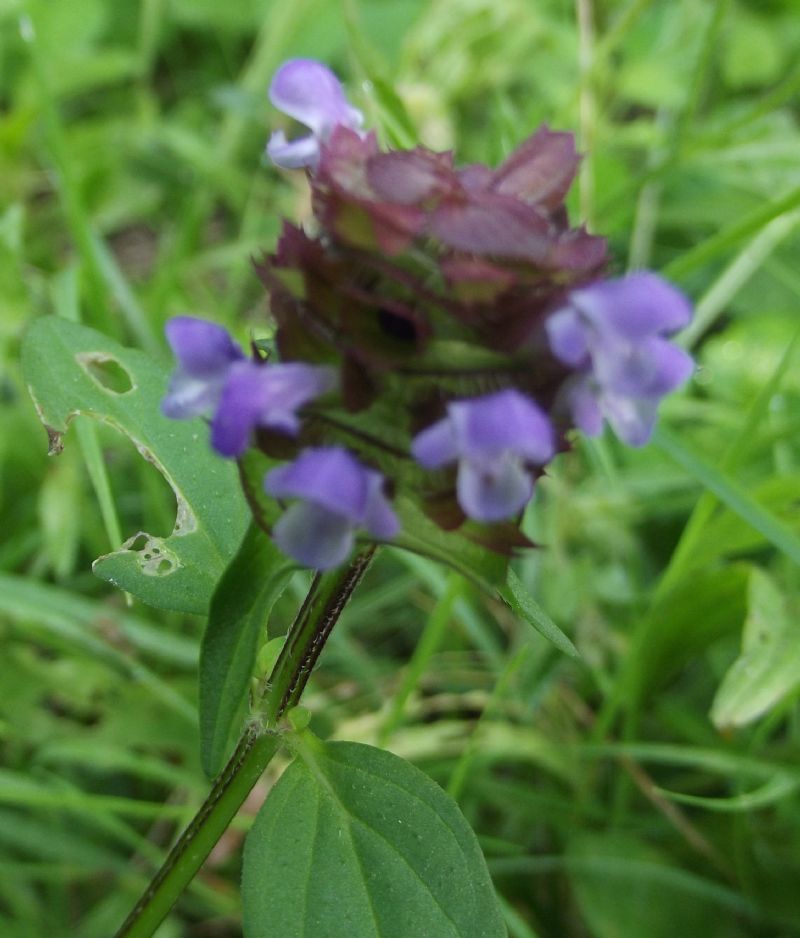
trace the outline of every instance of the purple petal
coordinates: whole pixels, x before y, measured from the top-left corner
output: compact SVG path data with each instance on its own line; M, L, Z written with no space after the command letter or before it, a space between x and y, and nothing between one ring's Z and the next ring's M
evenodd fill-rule
M290 506L275 525L272 532L274 541L282 551L303 565L320 570L336 567L346 559L353 547L354 541L353 527L347 518L310 501L299 501Z
M569 399L573 419L577 427L587 435L592 437L601 435L603 425L603 415L596 391L591 388L588 381L583 379L570 390Z
M330 368L297 363L263 364L247 361L233 366L223 388L218 409L212 424L212 446L224 456L239 456L247 447L254 427L261 426L289 434L296 434L300 424L296 411L311 399L331 389L335 383L335 372Z
M593 357L594 375L606 392L622 395L658 398L677 388L690 377L694 369L693 359L686 351L662 338L652 336L637 343L611 342L601 347Z
M173 419L186 419L198 416L211 416L217 404L224 382L224 375L217 379L196 379L179 370L171 378L167 393L161 402L161 411L164 416Z
M397 534L400 528L400 524L397 517L384 493L384 480L380 473L367 469L369 480L369 489L363 525L372 536L384 540L389 540Z
M454 427L460 455L470 459L474 458L481 459L507 451L517 453L534 463L543 464L552 457L554 450L553 432L550 422L545 414L530 398L512 388L478 398L452 403L447 407Z
M578 313L572 307L567 307L556 312L547 319L545 326L551 350L556 357L564 363L573 366L579 366L586 361L589 353L587 342L586 327L582 322Z
M331 70L321 63L308 59L294 59L286 62L275 74L269 90L269 99L275 107L309 128L317 142L325 142L336 125L343 125L356 130L363 124L363 114L349 104L341 84ZM285 140L272 138L273 152L281 153ZM298 147L288 155L291 162L298 158L302 148ZM316 162L319 153L308 149L309 158Z
M454 428L450 418L446 417L424 430L415 437L411 445L411 452L415 460L426 469L435 469L458 460L459 452Z
M599 282L570 293L570 303L600 331L610 330L622 337L632 340L673 332L687 325L691 318L692 310L688 299L676 288L654 273L643 271L619 279Z
M267 475L264 483L265 491L277 498L299 498L323 507L347 520L351 525L363 524L366 517L370 490L370 472L345 449L338 447L321 447L304 449L294 462L274 469Z
M658 402L652 399L640 399L611 394L602 394L600 402L604 415L619 439L633 447L641 447L649 441L656 421Z
M520 460L508 454L497 459L481 462L465 459L460 462L457 480L457 496L459 504L470 518L484 522L495 522L515 515L527 504L533 492L533 482Z
M191 377L201 378L216 377L232 363L244 357L240 347L232 339L228 332L222 327L214 323L190 317L181 316L170 318L165 327L166 337L182 371Z
M267 155L278 166L285 169L296 169L306 167L316 167L320 157L320 144L318 139L312 135L304 136L292 141L288 141L283 131L276 131L271 136L266 149Z

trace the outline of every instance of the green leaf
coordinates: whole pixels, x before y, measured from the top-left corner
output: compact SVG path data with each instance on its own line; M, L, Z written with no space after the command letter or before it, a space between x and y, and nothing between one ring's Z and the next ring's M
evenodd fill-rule
M713 935L720 938L739 938L742 934L736 916L748 905L737 892L687 870L674 863L670 856L629 834L604 831L603 833L575 832L570 840L567 857L569 880L578 906L590 934L596 938L640 938L644 933L649 938L672 938L676 935Z
M206 441L206 433L200 421L171 421L161 415L159 405L166 388L167 371L139 351L128 349L93 330L57 317L47 317L34 321L22 344L23 372L40 418L49 432L52 453L60 452L62 436L75 416L90 416L112 426L130 439L141 454L159 470L174 492L178 510L174 529L168 537L158 537L139 531L117 550L94 561L95 574L151 605L204 615L215 585L238 545L246 527L247 510L239 488L235 467L214 455Z
M720 728L746 725L766 713L788 694L800 685L800 643L795 622L789 616L783 595L771 579L756 567L750 573L748 596L748 611L744 627L741 653L726 674L715 696L711 710L712 722Z
M400 534L390 543L394 546L443 563L470 580L491 596L496 596L496 586L505 582L509 558L474 542L458 531L445 531L426 516L410 497L398 496L393 503L401 522L402 528Z
M453 800L424 773L388 752L356 743L306 743L304 738L299 756L269 794L246 841L242 888L245 938L318 938L409 938L416 935L434 938L502 938L506 932L486 865L475 836Z
M201 649L199 684L199 710L201 741L201 760L205 772L211 777L219 773L228 751L228 745L246 700L259 646L259 638L266 639L265 625L272 607L283 591L295 567L253 522L250 527L239 550L222 577L213 596Z
M654 440L658 446L710 491L732 511L796 564L800 564L800 539L784 522L763 506L716 468L713 463L705 460L689 448L676 436L662 426L656 429Z
M762 785L755 789L745 793L727 798L698 796L675 792L658 787L656 791L661 795L677 803L689 805L720 813L742 813L771 806L795 794L800 786L800 780L784 774L777 774Z
M638 695L653 692L665 683L690 660L722 636L739 628L745 617L748 568L743 565L731 565L718 570L690 572L662 596L649 611L638 641L630 653L635 656L635 666L631 668L632 693Z
M580 657L577 649L569 638L551 619L533 598L523 584L518 576L513 570L509 569L507 582L499 591L501 596L512 609L517 616L530 624L541 634L561 651L573 658Z

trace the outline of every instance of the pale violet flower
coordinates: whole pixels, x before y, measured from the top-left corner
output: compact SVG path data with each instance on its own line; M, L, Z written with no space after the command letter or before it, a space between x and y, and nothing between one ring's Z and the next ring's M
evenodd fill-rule
M521 511L533 494L533 482L529 467L545 465L554 455L554 434L549 419L535 402L519 391L509 389L480 397L447 404L447 416L418 434L412 442L412 455L425 468L435 469L458 462L456 494L459 504L468 517L483 522L492 522L509 518Z
M269 90L270 101L278 109L307 127L311 133L289 142L282 130L274 132L267 146L267 154L277 166L289 169L305 167L315 169L319 161L321 145L327 141L335 127L340 125L357 131L363 124L363 114L348 103L341 84L332 71L321 63L314 60L297 58L287 61L275 74Z
M273 364L246 359L241 349L224 329L218 325L189 317L177 317L167 322L166 335L178 363L162 405L162 413L178 420L202 415L211 419L211 445L224 457L238 457L245 451L255 428L262 427L295 436L300 427L299 409L311 400L333 389L337 382L335 368L290 362Z
M197 416L210 416L215 410L231 367L236 362L244 361L244 354L225 329L217 324L186 316L179 316L169 320L165 328L166 337L177 361L177 367L171 378L167 393L162 402L161 409L165 416L176 419L185 419Z
M661 398L684 383L691 375L695 364L689 354L665 337L689 324L692 312L689 300L678 290L653 272L638 272L619 279L598 282L570 292L567 304L547 318L546 327L551 349L560 361L577 369L580 375L568 392L575 424L589 435L599 434L604 417L623 441L635 447L646 443L652 432Z
M356 532L362 528L371 536L380 540L389 540L398 533L399 522L383 490L384 480L380 473L366 467L347 450L341 447L321 447L304 449L294 462L277 468L267 474L263 485L267 493L278 499L295 499L273 528L273 538L282 551L303 565L322 570L337 566L345 560L353 548Z
M334 368L297 363L262 363L248 360L233 365L221 393L218 407L211 426L211 445L223 456L238 457L247 449L252 431L261 427L295 436L301 427L297 410L313 399L335 388L337 381Z

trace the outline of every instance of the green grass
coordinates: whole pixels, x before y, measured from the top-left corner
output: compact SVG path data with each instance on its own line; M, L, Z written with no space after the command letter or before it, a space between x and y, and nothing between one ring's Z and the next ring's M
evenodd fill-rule
M268 313L250 258L274 244L281 217L304 213L303 180L278 174L262 158L273 118L264 91L274 68L292 54L319 57L337 69L386 141L456 148L459 160L498 160L541 122L576 132L586 153L570 210L609 238L618 272L641 264L662 271L693 296L699 315L682 337L701 365L691 387L667 403L655 443L638 452L607 438L581 442L552 466L525 523L540 548L518 562L519 579L581 654L571 659L504 607L434 563L388 551L377 561L332 638L305 699L319 735L383 744L419 765L457 797L487 856L511 935L523 938L659 938L663 935L800 936L799 672L792 677L779 657L759 677L768 710L746 723L716 727L710 716L719 690L739 654L745 623L763 626L764 642L800 641L800 374L796 339L800 312L799 108L800 19L796 0L641 0L565 3L554 0L294 0L146 0L141 2L14 0L0 5L0 754L0 931L5 938L74 934L104 938L119 924L208 786L200 768L196 721L196 652L203 621L134 604L91 575L91 561L140 529L167 536L175 519L172 493L153 467L108 427L79 421L62 455L53 459L18 369L20 339L31 319L57 313L168 361L162 331L166 317L189 311L246 332ZM257 807L254 801L159 933L160 938L240 935L238 887L242 835ZM299 582L282 596L275 614L288 622L301 591ZM773 605L758 600L765 577Z

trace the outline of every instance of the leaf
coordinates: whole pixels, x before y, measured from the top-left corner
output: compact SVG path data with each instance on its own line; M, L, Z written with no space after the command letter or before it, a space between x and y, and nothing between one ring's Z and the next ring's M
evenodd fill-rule
M679 438L661 426L655 431L654 440L659 447L711 492L732 511L796 564L800 564L800 538L779 518L752 498L750 494L731 481L729 477L719 471L713 463L705 460L686 446Z
M248 530L240 548L223 575L212 597L208 620L201 647L199 683L199 711L201 742L201 759L204 771L211 777L219 773L228 751L228 744L246 699L259 647L259 638L266 639L265 625L272 607L285 588L295 567L253 522Z
M579 657L579 653L570 639L550 618L529 593L514 570L509 569L507 582L499 591L502 598L512 609L517 616L530 624L541 634L561 651L573 658Z
M783 698L800 685L800 642L796 623L789 617L783 595L771 579L761 570L753 568L750 574L747 617L744 624L741 654L727 672L715 696L711 710L712 722L720 728L746 725L770 710Z
M742 934L737 917L748 905L737 892L674 864L670 856L630 834L605 831L601 833L575 832L570 839L566 860L570 884L589 934L599 938L672 938L676 935L712 935L716 938L739 938Z
M636 668L631 672L632 692L637 695L650 693L662 686L689 661L722 636L739 628L745 617L748 568L743 565L732 565L718 570L690 572L664 594L649 611L636 648L631 650L636 656Z
M486 865L475 836L453 800L421 771L388 752L357 743L313 743L313 750L304 740L300 754L271 791L246 841L242 888L245 938L318 938L409 938L416 935L434 938L502 938L506 933Z
M800 780L787 775L778 773L756 789L731 797L708 797L679 793L658 787L656 791L661 795L677 803L689 805L720 813L741 813L771 806L795 794L800 786Z
M428 518L408 496L398 496L393 503L401 522L402 529L391 545L441 562L463 575L480 587L483 591L492 596L496 595L495 587L505 581L509 557L481 546L457 531L445 531Z
M175 528L167 538L138 532L117 550L96 560L92 566L95 574L153 606L204 615L215 585L246 530L247 509L238 486L235 467L214 455L205 441L205 431L199 421L171 421L161 415L159 405L166 388L167 372L141 352L128 349L93 330L57 317L36 319L23 340L22 361L26 382L40 417L51 438L51 453L60 451L62 436L75 416L91 416L114 427L130 439L144 458L153 463L173 490L177 504Z

